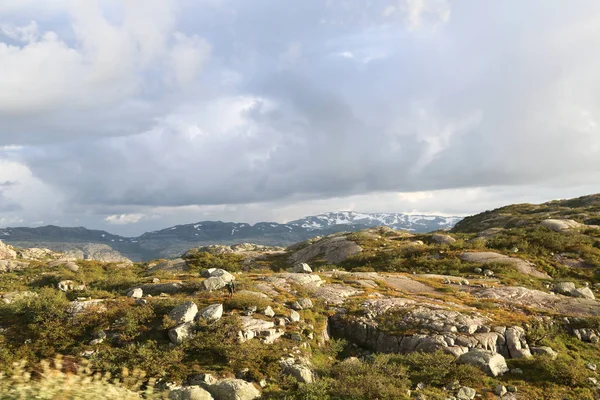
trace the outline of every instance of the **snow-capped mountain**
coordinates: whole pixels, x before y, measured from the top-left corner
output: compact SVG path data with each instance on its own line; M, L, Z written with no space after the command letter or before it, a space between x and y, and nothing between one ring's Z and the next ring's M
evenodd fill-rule
M360 225L365 227L386 226L396 229L400 229L418 232L425 232L435 230L451 228L463 218L459 217L447 217L427 215L418 215L394 213L363 213L351 211L342 211L340 212L332 212L308 217L287 223L288 225L297 226L310 230L317 230L326 229L338 225Z
M205 221L189 224L180 225L145 233L138 237L124 237L97 230L89 230L85 228L67 228L52 226L33 228L8 228L0 229L0 240L20 247L45 247L57 251L62 251L66 248L77 248L95 244L105 245L133 260L146 260L177 256L193 246L212 244L233 244L243 242L250 242L258 244L286 246L319 235L325 235L342 231L355 231L371 227L386 226L400 230L407 230L417 233L451 228L462 218L421 215L414 215L390 213L364 213L348 211L321 214L281 224L273 222L260 222L255 224L214 221Z

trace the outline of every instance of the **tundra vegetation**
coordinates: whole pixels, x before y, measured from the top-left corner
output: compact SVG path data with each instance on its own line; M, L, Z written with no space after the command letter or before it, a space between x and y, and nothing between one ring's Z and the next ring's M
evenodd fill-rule
M600 395L596 365L600 364L600 252L600 195L538 205L513 205L464 219L451 231L422 234L378 228L311 239L283 250L261 246L210 246L191 249L178 259L126 264L86 260L66 260L62 254L13 248L0 242L0 397L10 399L49 398L296 399L473 399L598 399ZM236 282L233 296L225 288L229 281Z

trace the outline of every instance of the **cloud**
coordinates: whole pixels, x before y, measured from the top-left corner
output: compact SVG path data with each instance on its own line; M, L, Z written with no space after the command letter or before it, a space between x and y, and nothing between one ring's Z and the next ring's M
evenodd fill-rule
M588 51L599 39L600 5L590 2L577 9L549 0L543 11L516 0L490 5L475 1L453 2L438 0L334 0L298 3L292 10L285 2L186 1L151 1L140 4L113 0L47 3L29 0L0 4L0 181L19 181L18 185L2 186L4 203L19 204L4 219L113 227L125 233L199 219L293 219L313 213L348 207L361 211L434 211L447 214L465 213L518 200L540 201L560 196L600 190L600 148L599 57Z
M111 215L106 217L104 220L111 224L123 225L124 224L133 224L137 223L147 217L143 214L123 214L119 215Z

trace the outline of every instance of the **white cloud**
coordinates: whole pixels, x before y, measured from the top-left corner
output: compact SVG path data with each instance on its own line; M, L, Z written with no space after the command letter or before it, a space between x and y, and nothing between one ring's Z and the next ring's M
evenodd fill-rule
M208 58L210 47L206 40L196 35L188 36L174 31L175 9L173 1L153 0L144 2L144 12L133 2L126 2L120 10L121 22L115 22L114 17L108 15L103 2L91 0L86 2L72 1L62 9L63 15L69 17L73 36L53 30L42 30L35 21L21 27L4 24L1 30L4 34L24 42L21 46L0 42L0 114L21 114L34 115L46 111L69 108L105 107L109 104L117 104L136 97L152 79L153 74L169 74L163 69L164 59L169 60L169 67L177 83L185 85L192 81Z
M130 224L134 224L139 222L143 219L147 218L146 215L137 213L135 214L129 214L111 215L106 217L104 220L111 224L121 225Z

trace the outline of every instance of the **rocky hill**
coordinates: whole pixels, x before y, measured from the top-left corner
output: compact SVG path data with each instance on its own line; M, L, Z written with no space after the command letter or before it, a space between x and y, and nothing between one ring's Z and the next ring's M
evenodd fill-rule
M492 228L515 228L529 226L539 223L547 219L568 219L589 225L600 225L600 194L594 194L573 199L563 200L557 200L537 205L533 204L518 204L506 206L498 209L481 213L474 216L468 217L458 222L453 229L454 232L463 232L467 233L480 232Z
M5 368L24 358L32 371L40 371L49 366L40 360L62 355L56 376L75 370L107 371L133 399L149 384L156 395L177 399L527 399L599 399L600 325L600 234L595 196L539 206L517 205L471 217L451 232L417 233L380 227L316 237L284 248L253 244L194 246L180 258L130 264L66 259L64 254L0 245L0 364ZM9 372L6 379L0 379L0 391L32 385ZM229 295L229 282L234 282L234 295ZM130 372L143 369L144 375Z
M215 221L205 221L191 224L179 225L156 231L145 233L138 237L124 237L97 230L89 230L85 228L67 228L55 226L49 226L34 228L0 228L0 239L8 243L22 247L41 247L63 252L81 252L85 258L107 261L122 261L126 259L145 261L158 258L176 257L191 247L212 244L233 244L243 242L251 242L265 245L286 246L319 235L326 235L342 231L356 231L370 227L383 226L417 232L427 232L440 229L449 229L461 218L385 213L374 214L350 212L336 212L313 216L283 224L267 222L252 224Z

